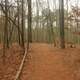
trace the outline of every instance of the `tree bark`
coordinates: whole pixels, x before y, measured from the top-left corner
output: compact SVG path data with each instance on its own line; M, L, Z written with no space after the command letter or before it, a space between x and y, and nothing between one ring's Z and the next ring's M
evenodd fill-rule
M65 47L65 43L64 30L64 0L59 0L59 17L60 29L60 46L63 50Z
M31 0L27 0L28 4L28 49L29 47L29 43L33 42L32 41L32 26L31 28L32 24L32 13L31 4Z

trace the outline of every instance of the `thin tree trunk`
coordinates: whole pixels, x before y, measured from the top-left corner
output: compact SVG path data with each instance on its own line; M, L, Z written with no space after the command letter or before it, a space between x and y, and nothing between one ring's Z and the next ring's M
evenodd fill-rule
M8 35L8 11L7 7L8 3L7 5L8 1L9 0L5 0L5 13L6 11L5 16L5 21L4 34L4 41L5 47L9 48Z
M19 19L19 1L17 0L17 5L18 17L18 42L20 46L21 42L20 36L21 36L19 32L20 27L19 26L20 22L19 21L20 17Z
M24 0L22 0L22 30L21 28L22 32L21 35L22 43L23 44L21 44L24 49Z
M28 4L28 50L29 48L29 43L33 42L32 41L32 27L31 29L32 23L32 13L31 4L31 0L27 0Z

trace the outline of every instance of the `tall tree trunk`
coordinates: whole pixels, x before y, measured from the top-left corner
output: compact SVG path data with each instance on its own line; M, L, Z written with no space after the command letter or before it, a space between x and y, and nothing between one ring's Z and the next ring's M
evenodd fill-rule
M19 20L20 20L19 16L20 18L19 13L19 0L17 0L17 6L18 16L18 23L17 21L18 25L18 40L19 46L21 43L21 38L20 37L21 35L19 31L20 30L20 26L19 25L20 25L20 21Z
M4 48L3 53L3 63L5 63L5 49L8 48L9 48L8 35L8 11L7 7L8 3L7 5L8 1L9 0L5 0L5 19L4 32L4 39L3 50Z
M25 27L24 22L24 0L22 0L22 29L21 27L22 33L21 34L22 44L21 44L24 49L24 25Z
M31 0L27 0L28 4L28 49L29 47L29 43L33 42L32 41L32 27L31 29L32 23L32 13L31 4Z
M65 44L64 31L64 0L59 0L59 16L60 28L60 46L61 48L65 48Z
M8 1L9 0L5 0L5 20L4 33L4 48L7 48L5 47L9 48L9 44L8 37L8 11L7 7L8 3L7 5Z

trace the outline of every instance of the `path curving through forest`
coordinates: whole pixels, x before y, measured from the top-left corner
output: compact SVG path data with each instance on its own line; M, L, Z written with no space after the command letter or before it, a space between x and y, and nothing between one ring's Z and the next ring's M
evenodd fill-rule
M73 52L74 54L75 49L70 49L66 50L68 49L63 50L51 47L51 45L45 44L40 44L34 43L36 44L32 44L30 53L31 57L32 58L27 61L27 60L26 58L24 66L20 79L23 80L75 80L76 76L77 75L73 74L73 70L68 64L68 60L67 58L69 57L66 57L66 54ZM77 78L76 80L78 80Z

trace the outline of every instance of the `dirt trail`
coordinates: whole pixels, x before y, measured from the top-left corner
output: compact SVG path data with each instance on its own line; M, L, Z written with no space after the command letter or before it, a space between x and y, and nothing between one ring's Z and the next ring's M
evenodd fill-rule
M66 50L56 49L55 47L55 49L49 45L45 44L33 44L31 50L30 54L31 54L32 57L31 58L28 62L26 59L24 66L25 66L23 69L22 75L21 76L21 80L75 80L75 75L74 77L73 72L71 68L69 68L69 67L65 61L65 58L67 57L64 57L66 53L67 54L69 52L74 50L75 49Z

